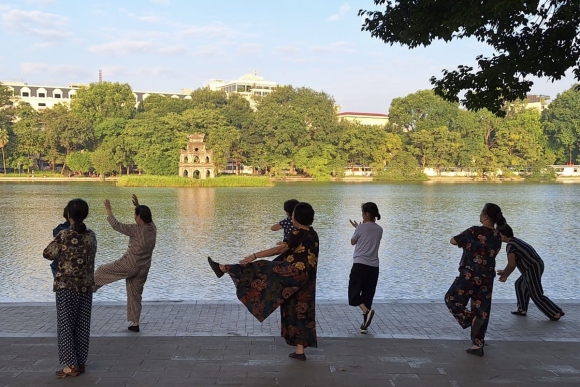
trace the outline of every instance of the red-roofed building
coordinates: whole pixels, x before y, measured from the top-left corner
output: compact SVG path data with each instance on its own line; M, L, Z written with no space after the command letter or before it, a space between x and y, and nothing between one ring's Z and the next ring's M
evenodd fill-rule
M353 112L342 112L337 114L340 120L345 120L353 122L357 122L363 125L371 125L384 126L388 124L389 117L388 114L373 113Z

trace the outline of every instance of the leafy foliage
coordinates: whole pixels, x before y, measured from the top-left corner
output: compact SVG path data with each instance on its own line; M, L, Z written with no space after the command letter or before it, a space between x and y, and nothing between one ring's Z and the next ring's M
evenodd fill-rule
M478 70L474 71L473 66L459 65L456 71L443 70L443 78L432 77L431 81L436 94L452 102L459 102L459 95L466 90L465 96L461 101L465 107L473 111L486 108L498 116L505 116L504 106L507 102L524 99L531 88L530 76L545 77L553 81L561 79L571 67L576 79L580 80L580 5L577 0L501 0L487 1L475 0L453 1L425 0L401 0L397 1L375 0L375 6L385 6L385 11L360 10L358 15L366 17L362 29L389 44L400 44L412 48L429 45L437 40L450 41L454 39L474 38L491 46L496 51L491 57L477 56Z

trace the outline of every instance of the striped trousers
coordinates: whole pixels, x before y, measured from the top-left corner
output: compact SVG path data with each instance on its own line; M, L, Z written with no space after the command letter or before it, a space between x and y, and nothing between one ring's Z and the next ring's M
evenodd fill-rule
M549 299L544 293L541 282L541 278L544 271L544 263L540 261L535 265L531 266L526 270L524 270L519 278L515 282L515 287L518 309L524 311L528 311L529 302L531 298L540 311L548 317L552 317L558 313L562 313L562 309Z
M95 282L94 290L111 283L120 280L125 279L127 296L127 320L135 323L139 323L142 309L142 295L145 283L147 279L151 261L143 268L136 267L135 263L123 257L122 258L110 263L102 265L96 270L94 278Z

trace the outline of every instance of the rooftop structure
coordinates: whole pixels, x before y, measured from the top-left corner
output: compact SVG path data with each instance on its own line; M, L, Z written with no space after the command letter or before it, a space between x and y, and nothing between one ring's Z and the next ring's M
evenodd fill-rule
M535 108L539 110L540 112L546 109L549 105L551 101L550 96L544 95L538 95L528 94L526 100L527 98L527 103L526 108Z
M353 122L357 122L363 125L369 125L384 126L388 124L389 118L388 114L374 113L352 112L342 112L337 114L339 120L345 120Z
M265 81L263 77L258 76L256 71L252 73L244 75L237 80L230 81L226 81L222 79L212 79L207 82L206 85L210 90L216 91L221 90L225 91L227 95L234 93L243 95L250 103L254 109L256 105L254 97L264 97L271 93L278 85L277 83L270 81Z
M32 85L22 82L0 82L13 91L15 96L18 96L20 100L29 103L36 111L41 111L47 108L51 108L58 103L69 103L72 98L80 87L87 87L90 85L74 84L65 87L59 86ZM182 89L181 93L170 93L143 91L133 91L136 101L136 106L150 95L162 95L174 98L182 98L186 99L190 98L191 89Z

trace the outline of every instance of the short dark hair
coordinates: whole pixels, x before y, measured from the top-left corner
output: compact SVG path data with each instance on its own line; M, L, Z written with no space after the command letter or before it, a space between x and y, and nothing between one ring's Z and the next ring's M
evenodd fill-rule
M308 226L312 225L314 218L314 211L311 205L307 203L303 202L299 202L295 207L293 213L293 217L300 225Z
M291 215L293 212L295 207L299 202L299 201L295 199L291 199L284 202L284 204L283 209L284 207L284 211Z
M144 223L151 223L152 221L152 215L151 211L149 207L145 205L139 205L135 207L135 215L138 215Z

